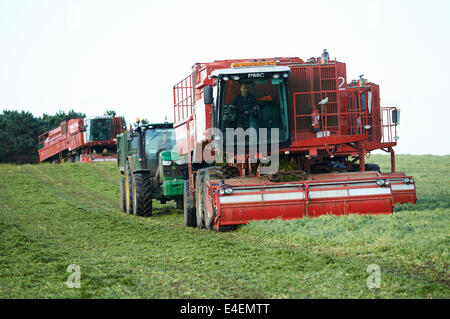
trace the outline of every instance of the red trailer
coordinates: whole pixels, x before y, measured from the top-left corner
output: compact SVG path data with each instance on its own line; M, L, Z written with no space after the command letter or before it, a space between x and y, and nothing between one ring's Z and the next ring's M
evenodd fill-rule
M194 64L192 73L174 86L174 115L178 150L188 161L189 179L186 183L185 225L219 229L253 220L279 218L286 219L327 214L391 214L395 203L416 203L414 177L395 171L395 158L393 148L397 142L397 126L399 122L399 110L394 107L381 107L378 85L363 78L347 83L346 64L329 58L325 50L322 56L305 61L297 57L254 59L226 60ZM252 153L249 141L238 151L239 143L221 133L228 129L237 130L240 126L251 135L251 128L278 131L278 150L267 154L276 156L282 161L296 165L294 170L264 176L261 172L263 155L260 150ZM381 173L377 165L365 164L365 157L378 148L391 154L391 173ZM226 165L215 162L210 158L222 152L226 158ZM299 176L287 182L272 177L285 174ZM251 101L247 106L239 101ZM222 148L217 146L220 141Z
M80 119L73 119L66 121L62 121L59 126L49 131L44 133L38 137L39 151L38 149L40 162L49 161L53 162L76 161L82 162L111 161L117 160L116 149L117 151L117 140L116 136L122 132L121 117L101 116L99 117Z

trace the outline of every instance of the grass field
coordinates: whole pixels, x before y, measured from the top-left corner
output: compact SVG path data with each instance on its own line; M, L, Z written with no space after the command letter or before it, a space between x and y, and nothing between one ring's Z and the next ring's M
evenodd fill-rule
M150 218L128 216L118 210L118 169L115 163L81 164L0 165L0 298L290 298L449 298L449 273L448 252L450 228L450 157L398 155L397 168L415 176L418 199L417 205L397 206L393 215L381 216L368 216L324 217L283 222L278 220L251 223L234 232L220 233L183 227L182 211L174 209L174 202L164 206L157 205L156 214ZM81 266L81 289L70 289L66 286L67 268L71 263ZM370 264L378 264L381 270L381 288L369 289L365 283L369 274L365 271ZM389 156L377 155L370 158L368 163L377 163L386 171L389 167Z

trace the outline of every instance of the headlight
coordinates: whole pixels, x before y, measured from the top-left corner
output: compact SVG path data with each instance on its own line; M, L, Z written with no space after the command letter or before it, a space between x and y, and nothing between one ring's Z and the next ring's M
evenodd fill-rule
M369 130L371 127L371 125L366 125L363 127L367 130Z
M170 161L163 160L162 163L163 166L170 166L172 163L172 161L168 160Z
M404 179L403 177L403 182L406 183L410 183L410 178L409 177L405 177Z
M225 188L224 190L225 194L232 194L233 193L233 189L231 188Z
M226 191L222 188L220 189L219 189L218 193L219 191L219 194L223 195L225 192Z
M178 165L184 165L185 164L184 159L179 159L181 160L177 160L174 162Z
M380 179L376 180L377 185L381 186L385 186L386 184L386 186L390 184L390 181L387 179Z

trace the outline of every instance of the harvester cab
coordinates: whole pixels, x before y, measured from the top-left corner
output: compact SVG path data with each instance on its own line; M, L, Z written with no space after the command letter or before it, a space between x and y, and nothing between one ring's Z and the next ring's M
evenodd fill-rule
M101 117L89 118L85 119L84 128L84 134L86 142L93 141L102 141L111 139L111 129L110 131L111 123L111 116L103 116Z
M182 208L184 180L187 176L187 166L181 156L174 150L175 144L175 135L172 123L141 124L138 119L136 129L118 135L118 165L123 176L121 179L120 206L123 211L139 216L152 216L152 200L157 199L163 204L171 200L175 200L178 208Z
M250 62L232 63L231 68L215 70L210 76L215 80L215 86L210 88L213 92L213 100L211 101L214 106L213 117L214 127L223 132L223 141L227 146L227 138L226 129L234 130L242 128L244 130L253 129L255 138L263 138L258 135L261 128L267 128L267 133L266 137L269 141L271 137L271 128L277 128L279 132L277 143L282 147L288 146L290 141L289 126L287 79L291 70L285 66L276 66L274 62L254 63ZM248 138L240 142L248 146L252 141ZM228 143L238 145L240 141L233 141ZM209 101L205 97L205 104Z

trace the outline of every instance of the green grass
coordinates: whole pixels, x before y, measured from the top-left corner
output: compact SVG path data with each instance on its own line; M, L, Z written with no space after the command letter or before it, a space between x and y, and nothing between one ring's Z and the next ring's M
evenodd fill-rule
M182 212L174 208L174 202L163 206L154 203L156 214L150 218L128 216L118 210L118 169L114 163L83 164L0 165L0 298L282 298L449 298L449 273L448 266L450 186L450 157L398 155L396 168L415 176L419 201L416 205L404 205L396 207L394 215L337 217L331 216L282 222L278 220L251 223L234 232L224 233L184 228ZM70 263L81 266L81 289L70 289L66 287L67 267ZM381 288L368 290L366 268L371 264L378 264L381 269ZM380 164L383 170L389 169L389 157L379 155L370 157L368 162Z

